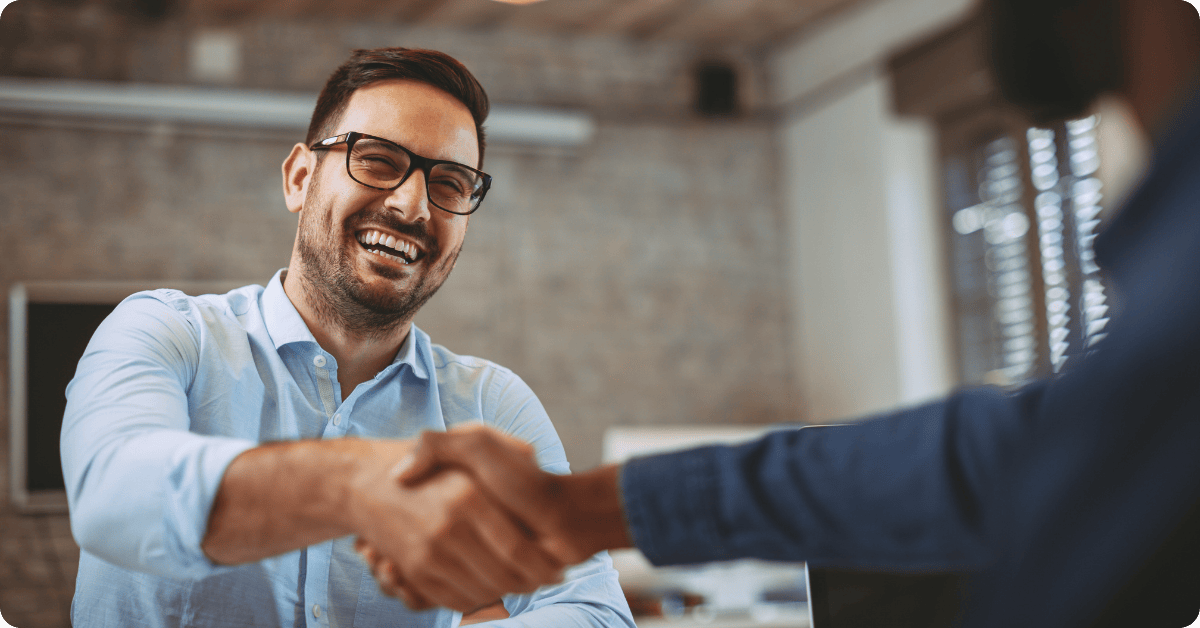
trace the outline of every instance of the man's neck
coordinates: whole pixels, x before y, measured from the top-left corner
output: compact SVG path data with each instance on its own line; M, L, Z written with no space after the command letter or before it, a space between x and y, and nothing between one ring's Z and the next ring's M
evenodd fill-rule
M285 293L322 349L333 355L338 365L337 376L341 389L343 401L357 385L370 379L394 361L395 357L411 330L411 322L406 321L381 334L366 336L348 330L346 326L321 314L322 309L310 302L311 289L307 290L301 285L301 274L284 271L281 279Z
M1146 2L1142 0L1126 0L1125 6L1128 19L1124 20L1125 59L1127 81L1122 93L1137 115L1143 127L1158 143L1166 125L1173 120L1188 97L1200 82L1200 28L1195 9L1183 2Z

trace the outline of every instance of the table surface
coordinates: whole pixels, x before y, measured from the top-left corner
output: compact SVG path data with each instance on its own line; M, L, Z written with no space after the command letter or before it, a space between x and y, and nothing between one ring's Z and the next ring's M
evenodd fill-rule
M709 619L690 615L679 618L639 617L635 619L638 628L809 628L810 625L806 614L792 613L786 613L773 618L758 620L748 616L723 617L719 616Z

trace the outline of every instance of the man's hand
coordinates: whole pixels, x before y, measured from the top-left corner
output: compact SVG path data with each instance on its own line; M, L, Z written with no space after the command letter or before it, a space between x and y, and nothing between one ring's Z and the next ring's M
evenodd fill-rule
M416 486L401 485L395 481L394 467L413 447L412 441L347 439L267 444L247 451L230 463L214 502L202 548L215 563L234 564L258 560L340 536L355 534L388 561L391 577L400 584L388 591L418 610L440 605L466 612L491 603L507 592L527 592L560 579L564 563L535 544L532 534L474 482L463 470L447 470Z
M616 465L578 475L560 476L542 471L538 466L532 448L524 442L483 425L469 425L446 432L425 432L409 455L395 468L391 482L413 491L437 482L447 473L466 473L490 498L503 505L514 518L535 535L538 549L564 565L578 564L600 550L632 546L620 504ZM403 599L411 606L430 600L429 593L405 576L406 571L389 556L396 556L366 539L360 539L356 547L371 568L384 593ZM478 566L482 572L512 570L517 564L492 563ZM549 584L557 580L546 579L539 584ZM514 588L502 593L524 592ZM525 557L517 554L516 560L524 561Z
M467 612L492 603L505 593L531 591L544 584L559 581L564 564L536 545L531 535L461 470L446 470L415 486L398 485L394 478L394 457L381 456L374 459L381 461L352 481L351 516L357 521L358 545L369 562L384 592L399 597L415 611L439 605ZM386 558L386 570L381 566L380 558Z
M538 543L547 551L565 564L579 563L600 550L632 546L621 507L617 479L619 468L611 465L581 474L564 476L548 473L539 468L531 447L524 442L483 425L474 424L443 432L425 432L418 440L416 446L397 469L397 478L403 486L415 487L446 470L463 470L537 536Z

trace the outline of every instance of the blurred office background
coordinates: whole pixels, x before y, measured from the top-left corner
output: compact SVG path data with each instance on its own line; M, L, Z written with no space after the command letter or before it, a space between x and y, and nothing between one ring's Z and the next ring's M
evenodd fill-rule
M1107 206L1136 178L1143 150L1120 107L1054 129L1031 129L1004 106L986 69L981 29L971 0L550 0L521 7L484 0L17 0L0 16L0 290L31 282L265 282L288 261L297 221L282 203L280 162L304 135L307 111L295 117L352 49L394 45L440 49L465 62L487 88L497 113L484 167L497 181L471 226L457 270L416 320L439 344L508 365L528 382L547 408L576 470L601 463L603 436L613 428L754 426L834 422L928 399L963 384L1011 385L1058 369L1104 331L1105 293L1088 261L1090 239ZM65 516L13 505L10 405L11 338L0 338L0 613L19 628L65 626L78 556ZM13 312L0 305L0 326L8 330Z

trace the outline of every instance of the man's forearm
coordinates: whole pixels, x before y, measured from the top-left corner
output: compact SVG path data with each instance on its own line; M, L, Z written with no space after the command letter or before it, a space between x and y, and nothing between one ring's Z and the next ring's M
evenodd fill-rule
M559 577L563 564L535 544L517 522L475 486L468 475L458 470L443 471L418 487L402 487L395 481L393 468L413 447L412 441L343 439L272 444L248 450L230 464L220 485L201 547L211 560L225 564L249 562L311 545L332 538L353 534L385 556L416 594L405 602L415 609L441 605L463 611L473 610L509 592L528 592Z
M226 471L211 510L202 549L212 561L222 564L238 564L262 559L356 532L353 521L354 509L352 502L353 483L368 465L383 466L395 463L412 445L406 441L373 441L346 438L331 440L271 443L248 450L233 460Z

